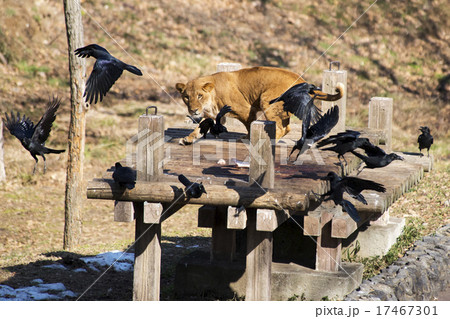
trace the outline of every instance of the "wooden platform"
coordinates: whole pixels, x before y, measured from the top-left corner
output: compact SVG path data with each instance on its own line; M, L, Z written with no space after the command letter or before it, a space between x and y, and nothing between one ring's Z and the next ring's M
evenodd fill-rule
M120 202L134 202L134 208L118 209L119 217L115 220L128 221L136 220L136 238L158 225L186 204L199 204L204 205L199 211L199 226L213 228L213 245L211 255L213 259L232 261L235 255L236 243L235 229L247 229L247 237L247 300L270 300L270 268L272 252L272 232L292 215L304 216L304 234L317 237L316 271L337 271L340 267L341 239L346 238L362 225L371 221L383 222L383 215L390 205L423 177L424 165L413 156L406 161L397 161L384 168L372 170L366 169L358 177L380 182L388 189L385 194L362 192L369 204L365 205L353 201L362 219L358 224L339 208L333 208L330 202L320 205L311 192L321 194L327 191L329 185L321 179L331 171L341 173L337 158L333 152L326 152L313 148L302 154L295 163L286 159L299 134L296 130L273 146L274 172L273 187L262 187L250 179L250 168L236 166L236 162L245 162L254 158L267 156L258 146L242 139L245 135L239 132L222 134L220 139L206 138L188 146L179 145L178 140L192 132L191 128L182 127L165 129L162 146L163 160L159 165L162 173L149 179L139 180L133 190L122 189L111 179L112 169L108 170L103 177L89 182L87 194L88 198L114 200ZM151 271L138 267L135 271L135 283L145 278L147 284L135 286L134 300L157 300L159 296L159 269L157 264L150 267ZM184 187L177 179L178 174L183 174L193 181L202 182L208 194L198 198L187 198L183 191ZM161 234L159 226L153 230L147 245L141 246L141 254L150 247L153 252L146 255L144 264L159 258L161 253L159 243ZM352 174L361 162L350 153L346 158L349 165L344 168L344 174ZM379 132L366 130L365 134L375 143L380 139ZM137 167L136 156L132 155L122 164ZM139 152L139 138L136 138L137 150ZM147 286L153 287L150 293Z

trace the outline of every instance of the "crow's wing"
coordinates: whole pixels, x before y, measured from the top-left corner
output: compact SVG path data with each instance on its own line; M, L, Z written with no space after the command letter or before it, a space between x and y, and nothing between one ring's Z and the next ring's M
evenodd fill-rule
M205 138L207 133L214 124L214 120L210 118L206 118L208 119L204 119L199 125L200 130L200 134L202 134Z
M364 190L373 190L379 192L383 192L383 194L386 190L386 189L382 184L372 181L355 177L344 177L340 182L345 191L352 196L356 196L359 194Z
M17 117L11 111L11 116L10 118L6 112L5 114L6 118L5 125L8 129L12 135L13 135L21 141L25 138L31 139L34 133L35 127L32 121L24 115L21 119L19 112L17 112Z
M56 117L56 112L60 105L60 100L57 98L53 98L53 100L48 103L47 108L44 114L36 125L32 139L40 144L44 144L48 138L51 131L52 125Z
M369 142L367 142L362 145L362 146L359 147L362 148L369 157L378 156L382 156L386 155L385 151L383 150L379 147L374 145Z
M341 144L354 141L355 140L359 137L361 133L357 131L349 130L344 131L346 132L341 132L331 136L321 141L317 144L317 147L320 147L331 144Z
M102 101L103 98L121 75L123 71L120 61L112 57L109 59L97 59L95 63L92 71L86 83L86 89L84 95L86 98L86 102L93 103L91 102L97 103L98 100Z
M182 174L181 173L178 177L178 179L183 185L187 187L191 185L192 184L191 181L190 181Z
M326 136L333 128L338 122L339 118L339 108L336 104L326 112L320 119L320 120L309 128L306 138L311 139L314 143Z
M227 113L232 111L231 107L227 105L225 105L219 112L216 117L216 123L218 124L222 123L220 122L222 117Z
M360 220L360 218L358 213L354 205L350 202L346 200L342 200L341 205L342 207L355 222L359 222Z

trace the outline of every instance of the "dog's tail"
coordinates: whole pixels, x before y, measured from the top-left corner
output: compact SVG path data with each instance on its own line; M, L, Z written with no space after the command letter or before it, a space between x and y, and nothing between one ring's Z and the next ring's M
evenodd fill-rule
M337 93L335 94L330 94L323 92L319 90L313 90L314 94L317 94L316 98L317 100L330 101L336 101L343 97L345 88L343 83L342 82L338 82L336 88Z

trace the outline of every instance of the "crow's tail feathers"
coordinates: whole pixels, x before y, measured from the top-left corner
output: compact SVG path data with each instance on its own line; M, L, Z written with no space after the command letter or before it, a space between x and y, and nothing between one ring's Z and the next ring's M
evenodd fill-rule
M126 64L125 67L126 70L136 75L141 76L144 74L136 67L131 65Z
M341 204L341 205L348 214L355 222L359 222L360 220L360 218L358 213L354 205L350 202L346 200L343 200Z
M187 187L188 186L192 183L182 174L181 173L178 177L178 179L183 185Z
M46 148L46 152L49 153L53 153L57 154L65 152L65 150L59 150L48 148Z

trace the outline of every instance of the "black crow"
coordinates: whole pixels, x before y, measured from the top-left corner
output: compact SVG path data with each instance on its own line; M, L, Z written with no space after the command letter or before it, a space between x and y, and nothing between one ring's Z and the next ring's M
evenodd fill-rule
M181 173L178 177L178 179L185 187L185 194L186 194L188 198L197 198L201 197L203 193L207 194L206 190L201 182L200 183L192 182L187 178L183 175Z
M116 81L121 75L124 69L136 75L142 76L142 72L134 66L125 63L112 56L106 49L96 44L92 44L75 50L76 55L83 58L90 57L97 58L86 84L86 89L83 96L86 96L86 102L92 103L96 104L99 98L100 102Z
M329 180L330 184L330 190L324 194L320 195L320 199L324 201L332 200L336 205L340 205L349 215L355 222L359 222L360 218L355 206L350 202L343 199L343 193L346 192L353 198L366 205L368 204L361 192L364 190L372 190L384 193L386 190L384 186L378 183L368 180L352 177L342 177L342 178L333 172L329 172L327 176L323 179Z
M364 144L360 146L365 152L367 156L361 154L355 151L351 151L354 155L361 159L365 164L365 165L362 169L358 171L357 175L359 175L364 168L374 169L375 168L385 167L393 161L396 160L404 160L402 157L394 153L386 154L384 150L379 147L374 145L369 142L365 142Z
M430 133L430 129L426 126L422 126L418 129L423 133L419 135L418 140L419 146L419 150L422 157L423 155L421 151L421 150L426 148L427 150L428 156L429 158L429 150L431 146L433 143L433 137Z
M57 98L53 98L53 100L48 103L47 108L44 114L36 125L27 117L23 115L22 119L18 111L16 117L11 111L11 118L5 113L6 116L5 125L13 136L19 139L23 147L30 152L31 156L35 159L36 162L34 166L33 173L34 175L38 162L37 154L44 159L44 175L46 171L46 161L45 154L54 153L58 154L63 152L66 150L57 150L45 147L45 143L48 138L51 131L52 125L56 117L56 112L60 105L60 100Z
M128 189L132 189L135 187L136 179L136 171L131 168L126 166L122 166L119 162L115 162L115 169L112 175L113 179L117 183L122 187L126 187Z
M347 162L344 156L346 153L354 150L370 141L366 138L359 138L361 132L350 130L346 130L345 132L341 132L331 136L317 143L317 147L320 148L331 144L335 145L325 148L321 149L327 151L332 151L337 153L339 162L342 167L341 157L347 165Z
M299 155L303 153L308 149L315 143L327 135L333 128L338 122L339 118L339 108L336 104L326 112L314 125L310 126L307 130L302 132L302 137L297 141L292 150L289 156L290 157L297 148L299 151L296 158L297 159Z
M314 91L319 89L312 84L304 82L294 86L290 88L280 96L270 101L269 104L271 104L279 101L283 101L284 103L283 107L284 111L292 113L302 121L302 132L304 136L307 130L310 126L318 121L321 117L321 111L314 104L314 100L317 95Z
M199 126L200 128L200 134L202 134L205 139L208 131L216 138L220 135L220 133L228 132L225 126L221 124L221 120L223 116L227 113L232 111L231 107L227 105L225 105L220 111L217 115L216 118L215 123L213 119L209 118L205 119L201 122Z

